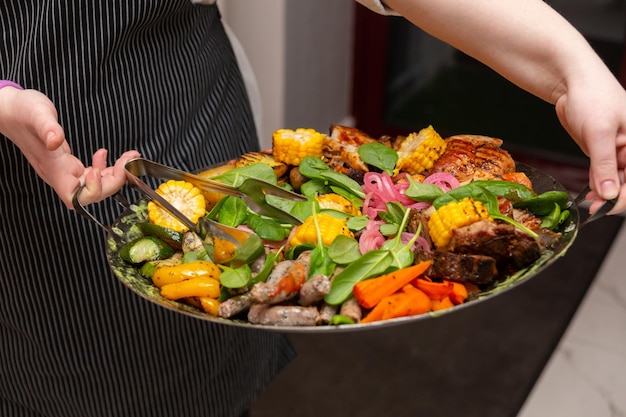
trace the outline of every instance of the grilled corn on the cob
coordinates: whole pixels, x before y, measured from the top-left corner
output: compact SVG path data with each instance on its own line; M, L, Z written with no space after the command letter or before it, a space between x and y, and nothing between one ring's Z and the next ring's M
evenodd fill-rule
M353 237L353 233L346 227L347 219L343 219L324 213L319 213L315 215L320 230L319 231L324 245L329 245L334 241L335 237L341 234L348 236ZM295 231L289 242L292 246L307 243L314 244L318 244L318 236L314 216L309 216L301 225L297 226Z
M431 125L420 130L419 133L411 133L401 142L397 152L399 158L397 164L397 168L412 175L419 174L431 168L433 164L444 152L446 147L446 143Z
M185 181L170 180L157 187L156 192L160 195L194 223L198 222L198 219L206 214L206 204L204 196L200 189ZM185 232L189 229L156 203L150 201L148 204L148 218L151 223L180 232Z
M487 208L479 201L467 197L458 202L451 202L440 208L431 214L428 223L428 231L432 241L438 249L443 249L447 247L451 240L454 229L467 226L481 220L487 220L491 219Z
M297 128L296 130L286 129L281 129L274 132L273 137L273 146L272 150L273 156L276 161L295 166L299 165L302 159L307 156L314 156L321 157L323 154L323 146L325 135L312 129L304 128Z

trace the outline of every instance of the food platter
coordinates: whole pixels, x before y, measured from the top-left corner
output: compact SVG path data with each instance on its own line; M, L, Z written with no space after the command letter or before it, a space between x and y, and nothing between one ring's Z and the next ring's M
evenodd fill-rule
M569 218L561 225L562 236L556 244L542 253L541 257L532 264L490 287L475 294L466 302L445 310L417 315L363 324L352 324L313 326L277 326L253 324L241 319L234 320L213 316L185 303L169 300L161 296L159 289L146 278L141 275L138 268L125 262L120 256L120 247L139 236L140 232L135 225L147 219L147 200L141 199L128 206L110 227L106 239L106 254L111 270L119 281L139 296L164 308L198 319L222 325L258 329L288 333L329 333L371 330L424 320L431 320L444 315L455 313L492 298L512 289L535 277L565 255L577 236L579 225L579 211L575 204L571 205ZM536 192L554 191L566 191L564 187L552 177L543 172L525 164L517 163L517 170L525 173L532 182Z

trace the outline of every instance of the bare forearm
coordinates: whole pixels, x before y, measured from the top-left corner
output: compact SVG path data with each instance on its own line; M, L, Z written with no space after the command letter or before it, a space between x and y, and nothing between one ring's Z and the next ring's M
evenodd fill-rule
M517 85L549 102L554 103L567 91L567 84L573 81L582 82L608 70L580 33L573 28L564 18L540 0L387 0L386 4L427 32L486 64Z

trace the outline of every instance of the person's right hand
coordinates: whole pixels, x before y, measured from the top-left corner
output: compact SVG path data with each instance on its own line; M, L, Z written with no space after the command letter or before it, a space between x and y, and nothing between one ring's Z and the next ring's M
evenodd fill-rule
M72 209L72 198L75 191L80 185L86 185L80 197L81 203L84 205L98 201L116 193L126 182L124 166L128 160L139 156L139 152L133 151L124 152L112 167L107 167L107 150L99 149L93 156L91 166L87 167L73 155L65 137L63 129L58 122L58 115L54 104L43 94L35 90L21 90L10 87L5 87L0 90L0 132L8 138L18 147L41 178L53 188L67 207Z

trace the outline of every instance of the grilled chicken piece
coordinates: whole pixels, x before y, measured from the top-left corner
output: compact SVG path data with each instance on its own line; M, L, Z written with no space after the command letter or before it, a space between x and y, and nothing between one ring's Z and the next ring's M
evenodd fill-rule
M363 144L377 141L365 133L355 128L337 125L332 125L330 131L330 135L325 138L323 146L323 154L327 164L336 171L347 175L358 180L358 176L362 176L368 169L367 165L363 162L358 154L358 147Z
M500 148L503 140L479 135L455 135L445 139L447 145L445 151L429 171L430 173L445 172L452 174L462 183L475 180L494 179L501 178L502 175L515 172L515 162L507 151Z
M281 326L314 326L321 323L320 313L316 307L307 307L292 305L286 306L280 305L272 306L265 304L253 304L248 313L248 321L253 324Z

